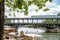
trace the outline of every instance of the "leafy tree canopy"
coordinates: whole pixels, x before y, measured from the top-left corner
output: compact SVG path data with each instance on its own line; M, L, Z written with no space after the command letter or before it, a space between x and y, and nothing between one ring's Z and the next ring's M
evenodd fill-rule
M3 1L1 0L0 0L1 3Z
M6 5L12 9L14 11L15 10L19 11L23 9L24 9L24 14L27 15L28 13L28 6L30 6L32 4L36 5L36 7L37 5L40 10L41 8L45 7L45 4L47 1L52 2L52 0L5 0L5 5ZM45 11L50 10L48 8L46 9L43 10Z

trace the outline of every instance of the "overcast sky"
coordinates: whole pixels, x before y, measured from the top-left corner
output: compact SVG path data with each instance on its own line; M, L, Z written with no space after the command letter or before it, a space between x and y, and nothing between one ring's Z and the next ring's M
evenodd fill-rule
M46 8L47 6L50 10L45 12L41 10L45 8L45 7L41 9L37 12L34 10L38 8L38 7L32 4L33 5L29 6L28 12L30 13L26 16L26 14L25 16L23 12L17 12L19 13L15 12L16 16L15 18L27 17L31 17L33 15L58 15L56 14L60 12L60 0L53 0L53 2L47 2L46 4ZM5 5L6 10L5 8L5 15L10 18L14 18L13 13L13 12L8 10L10 9L6 6ZM11 13L11 16L9 16L9 13Z

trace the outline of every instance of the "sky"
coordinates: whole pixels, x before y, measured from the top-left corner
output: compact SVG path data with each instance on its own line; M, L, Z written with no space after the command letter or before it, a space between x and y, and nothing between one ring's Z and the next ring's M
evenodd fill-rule
M41 15L57 15L60 11L60 0L53 0L52 2L48 2L46 3L46 7L49 8L51 10L44 12L43 10L45 7L41 8L43 9L38 10L38 12L35 11L38 7L32 4L32 5L27 8L29 8L28 11L29 12L27 16L23 14L25 13L22 12L16 12L15 10L16 17L13 16L14 11L13 13L13 11L9 11L9 9L6 5L5 8L5 15L9 18L23 18L30 17L36 15L36 16ZM11 16L9 16L9 13L11 13Z

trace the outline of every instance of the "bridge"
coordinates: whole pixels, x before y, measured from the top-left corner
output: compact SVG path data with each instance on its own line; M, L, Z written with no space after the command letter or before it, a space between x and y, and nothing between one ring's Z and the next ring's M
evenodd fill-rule
M50 28L54 26L57 26L55 27L59 26L60 28L60 16L52 15L45 15L43 16L31 16L31 18L5 18L5 23L3 24L8 25L37 25L38 27L38 25L43 27ZM47 22L49 23L43 21L48 21L50 18L51 22ZM56 22L53 21L56 20ZM7 22L6 23L6 21L7 21Z
M32 26L32 24L39 25L60 25L59 21L58 23L59 20L60 22L60 18L58 17L54 18L5 18L5 20L9 20L10 22L5 23L5 25L9 24L7 25L13 25L11 24L16 25L27 25L31 24ZM44 20L47 20L50 19L52 20L52 23L43 23ZM53 20L57 20L58 21L56 23L53 23ZM17 22L16 23L16 21L17 21Z

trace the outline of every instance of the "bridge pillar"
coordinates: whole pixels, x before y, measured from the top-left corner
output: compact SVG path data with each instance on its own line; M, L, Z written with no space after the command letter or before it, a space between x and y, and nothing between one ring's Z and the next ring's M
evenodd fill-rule
M13 23L15 23L15 20L13 20Z
M53 20L52 18L52 22L53 24Z
M38 24L38 20L37 18L37 22Z
M18 22L19 25L19 19L17 20Z
M32 18L32 22L33 24L33 20Z
M29 19L27 19L27 23L29 23Z
M24 23L24 19L22 19L22 23Z

